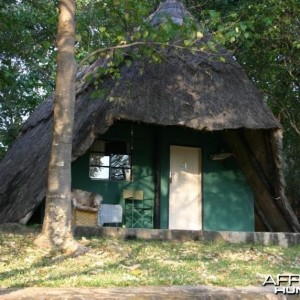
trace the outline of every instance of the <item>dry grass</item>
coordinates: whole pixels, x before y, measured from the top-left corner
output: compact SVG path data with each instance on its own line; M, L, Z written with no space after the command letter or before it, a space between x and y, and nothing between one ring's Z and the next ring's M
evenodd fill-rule
M265 247L260 245L196 242L127 241L103 238L80 239L81 243L91 248L90 252L83 256L77 257L69 257L57 252L51 253L35 248L32 243L40 229L32 227L23 227L19 226L0 227L0 287L3 288L39 286L44 287L96 287L162 285L194 285L201 284L233 287L255 285L261 285L267 274L289 273L300 274L300 247L283 248L276 246Z

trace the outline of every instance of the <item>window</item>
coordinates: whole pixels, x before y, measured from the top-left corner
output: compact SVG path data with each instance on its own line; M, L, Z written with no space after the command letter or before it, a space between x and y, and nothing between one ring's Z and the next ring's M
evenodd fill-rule
M90 178L95 179L101 179L122 180L131 181L131 162L130 143L125 141L116 141L100 140L96 140L92 146L91 149L89 167L89 174Z

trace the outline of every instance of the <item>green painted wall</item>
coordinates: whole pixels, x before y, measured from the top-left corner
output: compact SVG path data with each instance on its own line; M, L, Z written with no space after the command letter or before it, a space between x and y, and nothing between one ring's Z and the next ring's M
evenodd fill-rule
M78 188L102 194L104 198L104 203L116 204L121 202L122 189L144 189L145 199L149 201L154 201L154 176L156 144L154 140L160 140L161 159L160 163L161 175L161 187L160 192L161 196L160 211L160 228L168 228L168 207L169 153L170 145L176 145L198 147L202 148L202 164L203 180L202 184L203 204L203 230L212 230L254 231L254 212L252 192L245 179L232 158L222 161L213 161L208 157L212 154L218 153L222 147L221 132L207 133L202 133L182 127L161 127L139 124L133 124L133 137L131 136L132 124L125 122L116 122L103 137L110 139L119 139L133 141L133 182L117 182L102 180L89 180L89 156L88 152L74 163L72 167L72 182L73 188Z
M246 181L242 173L239 169L234 158L221 161L213 161L209 159L209 155L219 151L218 144L221 136L216 135L211 139L204 152L203 163L203 208L205 212L203 218L204 230L216 230L221 231L225 230L244 231L254 231L254 207L252 190Z
M220 132L206 133L202 133L182 127L173 128L171 127L165 127L162 131L161 139L162 141L162 147L161 198L161 228L168 228L168 210L169 202L168 187L169 165L169 153L170 145L176 145L196 147L202 148L202 181L203 227L204 230L213 230L222 231L226 230L235 231L254 231L254 217L253 196L250 188L235 162L232 158L222 161L212 161L209 155L217 153L224 147Z

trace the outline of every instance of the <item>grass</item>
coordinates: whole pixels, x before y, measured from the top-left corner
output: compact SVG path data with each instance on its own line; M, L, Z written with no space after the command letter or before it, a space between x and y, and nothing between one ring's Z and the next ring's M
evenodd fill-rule
M300 274L300 246L285 248L277 246L269 246L242 244L234 244L215 242L192 242L128 241L104 238L79 239L80 243L92 248L85 256L69 257L58 252L50 253L34 247L33 241L39 232L38 228L17 226L17 229L4 230L0 228L0 288L27 287L100 287L140 286L151 285L214 285L227 287L250 286L248 285L260 286L269 274L274 276L280 273Z

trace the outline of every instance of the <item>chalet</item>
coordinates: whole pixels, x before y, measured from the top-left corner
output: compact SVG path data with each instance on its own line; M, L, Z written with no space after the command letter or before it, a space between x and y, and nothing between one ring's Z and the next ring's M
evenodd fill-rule
M77 74L75 121L73 144L72 184L73 188L101 194L103 198L101 205L121 205L123 213L121 227L226 231L274 231L299 232L300 226L285 196L281 155L282 127L264 102L262 96L235 59L223 49L218 50L224 59L222 61L215 59L216 55L204 52L192 52L186 49L166 48L163 53L162 63L154 63L145 58L137 59L129 66L124 65L121 69L121 77L117 80L106 78L97 88L106 91L94 99L95 83L83 80L89 74L96 74L98 69L107 65L109 59L99 60ZM50 150L53 119L53 98L49 97L39 106L25 123L21 133L0 163L0 222L27 222L44 200L47 180L47 168ZM167 0L161 4L157 11L150 17L150 22L157 26L166 14L180 25L188 14L184 5L178 0Z

